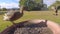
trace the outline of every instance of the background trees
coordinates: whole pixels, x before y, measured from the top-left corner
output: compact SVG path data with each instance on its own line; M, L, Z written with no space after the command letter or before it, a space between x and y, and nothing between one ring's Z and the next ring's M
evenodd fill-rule
M43 4L43 0L20 0L19 3L20 9L21 11L24 7L25 9L26 10L41 10L43 8L45 4Z
M52 4L49 8L50 9L55 6L58 7L60 7L60 1L57 0L56 2Z
M7 9L6 8L2 8L2 11L7 11Z
M0 7L0 11L6 11L8 9L4 7L5 8L1 8L1 5Z

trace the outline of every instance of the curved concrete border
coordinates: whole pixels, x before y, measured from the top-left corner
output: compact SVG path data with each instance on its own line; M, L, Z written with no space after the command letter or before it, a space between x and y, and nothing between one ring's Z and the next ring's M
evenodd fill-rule
M47 22L48 27L52 30L54 34L60 34L60 27L57 23L50 21Z

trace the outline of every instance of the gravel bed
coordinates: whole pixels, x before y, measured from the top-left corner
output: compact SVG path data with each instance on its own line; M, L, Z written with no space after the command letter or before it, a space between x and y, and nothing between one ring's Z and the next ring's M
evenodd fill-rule
M14 34L53 34L51 30L49 28L45 27L40 27L42 28L38 27L34 27L36 28L17 28L17 30L15 30Z

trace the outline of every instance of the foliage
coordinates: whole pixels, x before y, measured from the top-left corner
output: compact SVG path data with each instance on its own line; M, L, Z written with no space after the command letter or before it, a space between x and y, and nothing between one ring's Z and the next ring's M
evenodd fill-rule
M25 5L26 1L29 1L27 0L20 0L19 3L19 5Z
M1 7L0 10L1 12Z
M57 1L49 7L51 9L52 6L60 6L60 1Z
M6 11L7 9L6 8L2 8L2 11Z
M20 0L19 3L20 6L24 6L27 10L32 10L38 8L36 9L41 9L43 5L43 1L41 0Z
M29 8L28 9L28 10L32 10L36 4L34 1L29 0L28 2L27 0L27 4L26 2L25 7Z

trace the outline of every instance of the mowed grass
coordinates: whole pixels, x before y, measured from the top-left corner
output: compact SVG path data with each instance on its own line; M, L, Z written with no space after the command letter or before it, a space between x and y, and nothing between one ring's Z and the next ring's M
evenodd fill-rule
M33 19L41 19L50 20L55 22L59 24L60 24L60 23L60 10L58 14L59 14L58 16L53 15L56 13L53 11L33 11L27 12L29 11L24 11L24 13L23 17L22 17L19 19L13 22L18 23L19 23L19 22L28 20ZM0 33L2 31L9 26L11 26L13 24L9 21L4 21L3 18L4 14L2 15L0 15Z

